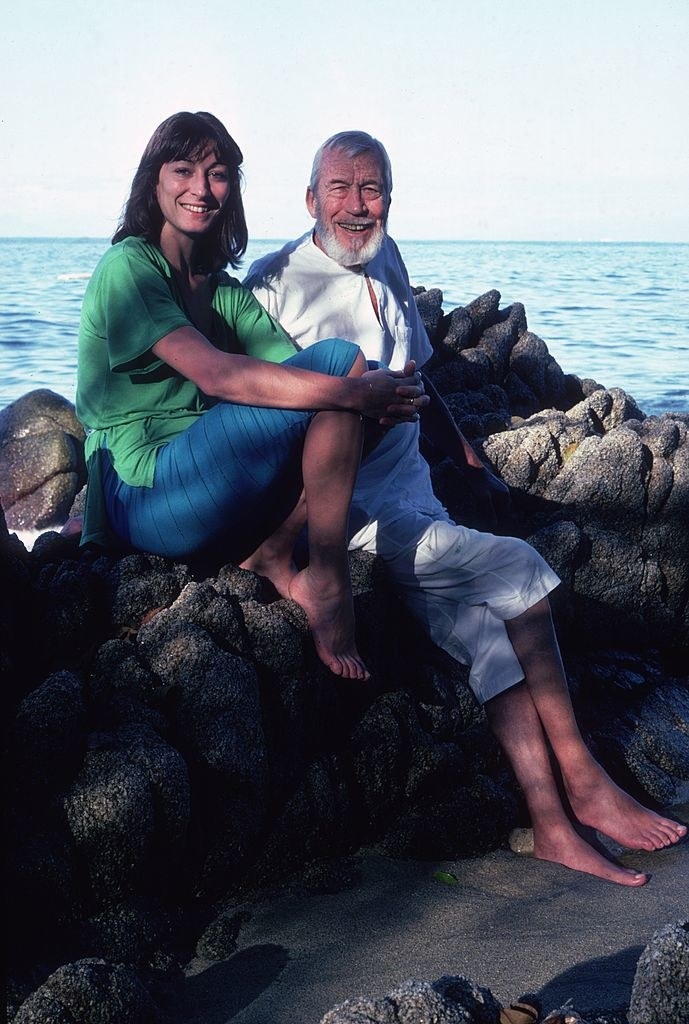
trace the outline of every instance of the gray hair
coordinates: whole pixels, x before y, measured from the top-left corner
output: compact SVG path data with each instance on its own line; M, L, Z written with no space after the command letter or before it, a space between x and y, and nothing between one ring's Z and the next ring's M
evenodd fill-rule
M383 175L383 182L387 199L390 199L393 185L390 159L384 147L380 141L363 131L344 131L331 136L320 146L314 157L309 185L311 190L315 193L318 183L322 160L325 153L334 150L342 151L348 158L354 158L364 153L372 153L380 165Z

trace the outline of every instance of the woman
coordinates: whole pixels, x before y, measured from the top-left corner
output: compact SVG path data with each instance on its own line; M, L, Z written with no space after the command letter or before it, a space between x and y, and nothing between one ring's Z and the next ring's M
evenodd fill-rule
M291 341L248 291L222 269L228 264L236 267L247 246L247 232L240 191L242 153L221 123L212 114L181 112L158 126L143 154L112 248L101 259L88 285L83 304L79 341L77 412L87 432L86 452L89 475L81 543L117 544L170 557L189 557L211 549L269 577L281 595L297 601L306 613L321 660L337 675L364 680L369 674L356 649L347 553L347 519L361 451L363 415L388 426L415 418L427 401L412 363L400 374L384 369L369 371L358 347L334 338L296 355ZM308 516L309 564L299 573L293 565L292 550Z

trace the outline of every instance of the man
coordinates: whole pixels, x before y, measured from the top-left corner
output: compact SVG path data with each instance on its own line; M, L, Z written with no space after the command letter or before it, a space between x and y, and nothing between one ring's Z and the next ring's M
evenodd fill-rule
M419 423L391 428L363 461L352 505L352 548L362 548L381 554L403 599L438 644L463 663L471 663L469 682L520 783L532 820L535 856L629 886L643 885L649 877L609 861L581 838L564 810L549 757L549 746L555 755L571 809L581 824L597 829L624 846L652 851L673 844L686 834L686 828L643 807L615 785L585 747L574 716L546 595L560 582L539 555L521 540L472 531L453 523L432 492L429 468L418 452ZM399 251L386 230L392 190L391 164L382 143L363 132L344 132L329 138L316 153L305 201L316 229L252 265L245 282L301 349L325 337L344 337L359 344L367 358L409 372L409 360L423 364L432 353ZM504 496L503 485L484 468L436 396L424 415L424 428L465 470L469 479L494 505Z

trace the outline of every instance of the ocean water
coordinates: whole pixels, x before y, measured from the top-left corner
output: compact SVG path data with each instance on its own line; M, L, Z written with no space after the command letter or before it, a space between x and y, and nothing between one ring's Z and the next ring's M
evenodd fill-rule
M623 387L648 415L671 411L689 412L689 244L398 241L413 284L442 289L445 311L467 303L490 288L500 291L503 307L517 300L525 306L529 329L541 337L565 372L593 378L606 387ZM81 302L90 273L108 245L108 239L4 239L0 239L0 409L34 388L48 388L73 401L75 396L77 335ZM251 241L242 267L282 244L278 239Z

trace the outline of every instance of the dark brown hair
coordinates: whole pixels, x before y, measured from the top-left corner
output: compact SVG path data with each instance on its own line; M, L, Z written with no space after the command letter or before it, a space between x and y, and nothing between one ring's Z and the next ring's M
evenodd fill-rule
M160 170L163 164L182 159L196 160L211 146L219 163L227 165L230 184L230 194L221 214L206 235L199 240L196 270L208 272L220 270L227 266L237 267L247 247L248 235L241 193L242 176L240 168L243 158L241 151L224 126L214 115L204 111L195 113L183 112L172 115L159 125L148 142L134 177L129 196L118 227L112 239L113 244L131 236L140 236L154 244L159 243L163 220L156 194Z

